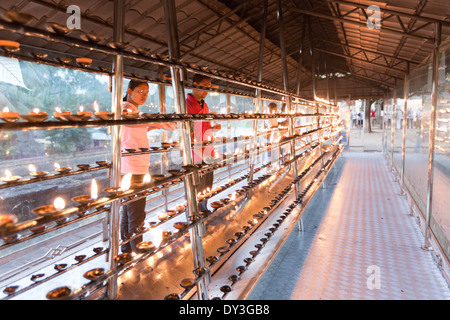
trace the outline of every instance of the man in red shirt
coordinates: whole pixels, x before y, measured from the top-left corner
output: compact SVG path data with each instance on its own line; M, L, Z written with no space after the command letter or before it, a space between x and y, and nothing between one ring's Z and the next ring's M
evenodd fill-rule
M187 95L186 102L187 112L193 114L206 114L210 113L207 105L204 100L209 92L204 90L194 89L193 92ZM210 121L194 121L193 125L194 127L194 132L192 138L193 142L199 144L203 142L213 142L213 131L222 129L220 123L212 126ZM207 163L208 158L215 156L215 151L213 146L206 146L204 147L194 146L193 153L193 160L195 164L203 164ZM201 176L198 192L203 192L208 188L212 189L214 175L212 171ZM211 87L211 80L209 77L198 74L196 74L193 79L193 83L194 85L208 88ZM199 210L202 211L207 210L207 202L203 201L199 206Z

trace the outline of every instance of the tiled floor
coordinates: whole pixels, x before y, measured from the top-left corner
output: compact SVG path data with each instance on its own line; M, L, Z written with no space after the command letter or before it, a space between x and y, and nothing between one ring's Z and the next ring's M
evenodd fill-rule
M381 153L365 153L345 152L327 179L326 188L318 191L305 212L303 232L293 231L273 262L250 294L249 299L296 300L304 299L317 300L343 299L347 300L356 299L400 299L404 300L415 299L450 300L450 290L433 257L431 252L422 250L423 235L414 218L408 215L410 211L406 199L400 195L400 190L392 178Z

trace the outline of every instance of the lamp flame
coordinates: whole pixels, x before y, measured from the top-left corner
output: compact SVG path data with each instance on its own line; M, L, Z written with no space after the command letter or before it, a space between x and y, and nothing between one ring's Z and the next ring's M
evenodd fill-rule
M92 179L91 186L91 199L96 200L98 197L98 187L95 179Z
M95 112L99 112L99 107L97 101L95 101L94 100L93 107L95 111Z
M39 108L35 108L33 109L33 113L39 114L38 113L40 112Z
M58 113L61 113L61 111L60 107L55 107L55 111Z
M121 182L120 188L122 192L129 190L131 185L131 180L132 174L130 173L126 173Z
M161 244L162 240L162 231L158 230L151 230L150 232L151 236L151 240L153 244L157 247Z
M6 178L10 178L11 176L11 172L9 170L5 170L5 176Z
M60 169L60 165L57 163L54 164L55 169Z
M84 106L81 105L79 108L80 113L81 112L84 112Z
M3 109L3 112L6 112L4 113L9 112L9 108L5 106Z
M143 183L146 184L150 183L151 182L151 178L150 174L146 174L143 179Z
M31 173L36 172L36 169L34 165L32 164L31 163L28 167L28 169Z
M54 204L55 209L60 210L64 209L65 205L65 201L60 197L59 197L55 199Z

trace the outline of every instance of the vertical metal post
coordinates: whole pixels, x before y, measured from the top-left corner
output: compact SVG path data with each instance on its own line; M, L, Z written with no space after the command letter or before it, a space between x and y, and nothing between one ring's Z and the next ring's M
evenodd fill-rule
M276 2L277 8L277 17L279 29L280 48L281 50L282 71L283 79L283 86L285 91L289 91L288 78L288 73L286 55L285 41L284 37L283 16L282 9L281 0L277 0Z
M279 27L279 33L281 54L282 64L283 80L284 90L289 92L289 78L287 66L286 48L285 43L284 37L283 14L282 10L281 1L277 0L277 15ZM288 118L289 135L292 136L295 134L295 120L292 116ZM288 95L285 96L286 104L286 109L290 113L292 112L291 103L291 97ZM292 167L293 173L293 177L295 180L298 176L298 168L295 162ZM290 144L291 146L291 156L295 158L295 140L292 140ZM297 197L300 194L297 183L295 185L295 191Z
M303 56L305 44L305 38L306 40L305 33L306 35L307 22L305 14L303 17L303 23L302 38L300 47L299 52L298 71L297 76L297 89L296 91L297 95L300 95L301 83L301 70L303 63Z
M424 244L422 248L427 249L430 247L430 223L432 211L433 186L434 174L435 143L437 109L438 97L438 81L439 59L439 48L441 41L441 31L442 27L440 22L435 22L435 40L432 58L432 74L431 97L430 125L429 142L428 169L428 177L426 217L425 240Z
M386 94L384 95L383 104L384 104L383 116L384 127L383 134L382 139L383 137L382 145L385 155L387 155L387 98Z
M165 84L158 84L159 107L159 111L161 114L165 114L167 110L166 102L165 89ZM169 161L168 157L169 153L164 151L161 155L161 174L166 175L168 171ZM168 211L168 195L169 191L166 187L163 192L165 203L165 210ZM161 134L161 143L167 142L167 133L164 129ZM158 74L158 80L164 80L164 75L160 67Z
M231 112L231 97L229 93L228 92L226 96L227 102L227 114L230 114ZM231 121L227 121L227 140L230 141L231 139ZM232 154L231 147L232 143L227 143L226 149L227 151L226 158L227 156ZM228 169L229 180L231 180L231 165L227 165Z
M259 50L258 67L257 80L260 84L262 81L263 64L264 52L265 38L266 30L267 12L268 4L268 0L264 0L263 5L263 9L262 16L263 14L263 19L260 36ZM249 183L253 182L254 166L255 158L256 154L258 121L256 118L253 122L253 135L252 144L249 151L250 152L249 165L249 174L248 181ZM260 113L261 99L261 89L256 89L255 98L255 113Z
M404 103L403 124L402 145L402 160L401 177L402 195L406 194L405 193L405 184L404 177L405 173L406 155L406 146L407 124L407 112L408 90L408 86L409 68L409 64L407 61L407 71L404 78Z
M113 258L118 255L119 246L120 214L120 200L116 200L111 203L109 225L109 254L110 268L113 269L118 265ZM114 81L112 99L112 110L110 111L114 113L114 119L117 120L121 118L123 86L123 76L124 70L123 57L120 55L116 55L113 62L114 74ZM111 186L116 187L120 185L121 163L121 126L114 126L112 129L112 153ZM124 0L114 0L114 17L113 40L119 42L123 42L124 38L124 29L125 9ZM116 275L109 279L108 284L108 289L107 294L109 299L117 299L117 284L118 276Z
M169 56L172 59L180 59L179 40L177 26L176 9L174 0L163 0L164 10L164 14L166 22L166 28ZM183 70L176 67L171 67L172 85L174 92L174 100L177 113L186 113L186 105L183 80L184 74ZM196 188L195 186L199 181L197 171L192 174L185 175L185 191L187 202L187 213L191 216L199 216ZM182 152L183 165L193 165L193 159L191 145L191 133L193 133L193 124L191 120L190 122L182 122L182 130L180 138L180 144ZM203 247L201 236L201 226L197 225L190 233L193 256L194 264L194 268L205 267L205 263ZM204 276L197 285L198 300L208 299L207 279Z
M394 147L395 127L395 123L396 99L397 81L395 80L393 92L392 108L391 127L391 162L392 170L394 171ZM394 173L394 178L396 182L396 180L395 175Z

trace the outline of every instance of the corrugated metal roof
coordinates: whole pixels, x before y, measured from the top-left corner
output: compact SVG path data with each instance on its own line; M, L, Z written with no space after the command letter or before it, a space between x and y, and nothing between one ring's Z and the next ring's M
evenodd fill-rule
M300 84L305 97L312 97L311 58L308 53L311 46L320 51L314 51L319 72L323 74L325 63L328 71L345 73L349 71L354 79L361 82L361 86L372 88L371 94L381 94L398 79L402 79L409 60L411 68L430 54L433 47L434 23L415 19L419 16L444 21L442 28L442 41L450 35L449 2L442 0L390 0L380 1L348 0L281 0L289 79L289 91L296 92L299 52L303 40L302 70ZM250 79L257 80L257 71L260 33L262 25L262 0L176 0L180 46L183 61L217 70L226 74L243 75ZM73 4L81 8L81 30L72 30L65 35L66 39L84 40L88 36L99 36L99 45L111 45L113 33L113 1L99 0L74 0L70 3L57 0L2 0L0 7L0 20L13 21L10 11L29 14L32 19L25 23L26 26L46 31L55 23L65 26L69 15L66 11L68 5ZM129 44L125 51L148 55L152 53L164 56L167 52L166 30L163 6L159 0L127 0L125 18L125 42ZM89 57L94 61L90 68L101 71L111 71L111 58L108 54L18 32L14 34L8 30L0 30L0 38L21 42L21 49L17 57L36 59L36 54L46 61L57 64L61 58L71 57L70 66L77 66L72 60L76 57ZM263 83L282 89L283 82L278 19L277 21L276 0L268 0L268 11L264 58ZM159 66L134 59L126 59L126 75L136 74L155 79ZM377 4L381 10L382 25L380 30L372 30L367 27L367 6ZM312 40L307 27L310 21ZM370 92L365 88L359 92ZM42 58L42 52L48 55Z

